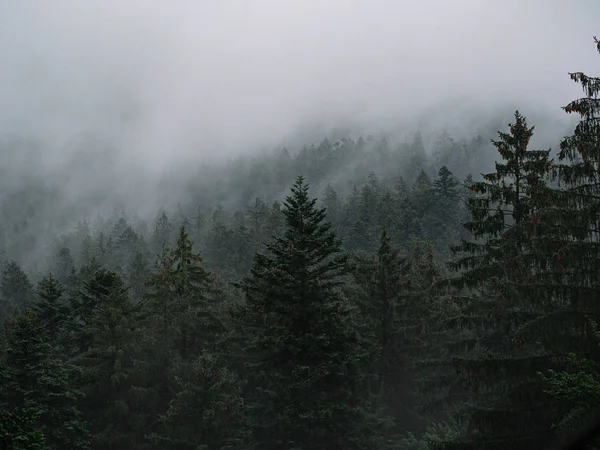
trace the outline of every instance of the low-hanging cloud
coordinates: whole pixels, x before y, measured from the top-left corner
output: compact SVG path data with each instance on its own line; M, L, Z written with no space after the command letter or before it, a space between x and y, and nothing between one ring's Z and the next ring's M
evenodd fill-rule
M571 2L556 0L454 0L403 1L399 0L243 0L148 2L137 0L108 0L98 1L58 0L52 1L4 2L0 12L0 53L4 58L0 75L0 132L43 135L48 147L64 150L64 142L86 131L107 136L118 143L121 159L156 168L185 155L200 158L272 144L302 123L334 123L345 120L369 122L400 119L454 99L485 105L515 100L557 108L573 97L576 91L565 76L568 71L591 68L595 63L591 41L600 7L594 0Z

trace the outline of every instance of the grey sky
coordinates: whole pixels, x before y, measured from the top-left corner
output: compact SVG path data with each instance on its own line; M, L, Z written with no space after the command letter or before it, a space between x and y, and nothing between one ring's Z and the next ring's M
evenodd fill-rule
M117 136L128 159L143 153L145 161L155 167L191 148L200 153L228 151L256 145L270 145L305 120L332 122L346 118L365 120L405 116L454 97L467 99L489 107L496 102L516 100L555 109L580 94L577 86L568 80L567 71L582 70L598 73L598 59L590 39L599 32L600 4L597 0L418 0L250 0L176 1L108 0L6 1L0 5L0 99L0 133L29 131L57 144L87 130Z

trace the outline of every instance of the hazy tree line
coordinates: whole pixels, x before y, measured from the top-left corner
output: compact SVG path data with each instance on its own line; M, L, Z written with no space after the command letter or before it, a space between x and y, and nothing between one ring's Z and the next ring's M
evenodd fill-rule
M450 449L542 449L576 432L594 412L600 397L598 224L600 185L599 79L576 73L570 77L584 88L584 96L564 108L582 117L572 134L562 140L555 160L549 151L529 148L534 130L519 112L491 143L497 154L494 170L475 179L469 174L488 143L483 137L460 144L444 133L428 158L420 134L397 150L381 140L364 152L368 140L325 141L291 156L285 149L254 170L232 164L226 178L237 185L244 208L219 207L224 189L192 193L172 212L160 211L152 225L121 212L88 223L82 220L73 232L56 238L49 270L42 277L25 269L16 256L24 243L10 239L28 224L6 218L2 243L4 260L0 281L0 318L4 324L0 338L0 442L8 449L154 449ZM23 221L53 195L40 187L21 193ZM336 179L335 168L354 166L354 176Z

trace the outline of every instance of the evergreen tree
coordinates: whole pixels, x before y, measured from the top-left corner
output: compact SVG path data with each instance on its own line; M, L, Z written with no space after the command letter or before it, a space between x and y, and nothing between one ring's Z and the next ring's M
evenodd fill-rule
M61 247L58 253L56 263L55 265L56 269L56 277L59 282L64 286L70 287L75 284L75 263L71 253L71 250L67 247Z
M266 229L266 236L269 240L275 237L279 237L283 234L285 227L285 218L282 212L281 207L281 202L275 201L269 211L269 214L267 218Z
M315 208L316 199L310 200L303 178L299 177L285 202L286 230L284 236L268 243L266 254L257 253L250 276L242 284L247 300L247 336L251 371L247 407L247 418L255 445L263 449L293 448L297 449L362 448L383 448L384 439L380 420L366 397L365 374L372 360L372 351L356 329L352 309L340 295L339 289L343 276L350 272L347 257L339 254L341 245L325 219L325 211Z
M76 359L83 372L82 382L85 398L82 402L84 416L89 424L92 435L92 448L98 449L111 448L134 448L143 437L135 401L132 397L132 388L136 373L134 363L137 327L137 319L134 307L118 274L101 269L87 286L88 292L95 300L95 306L87 316L82 331L86 337L87 347Z
M450 170L446 166L442 166L438 173L438 177L433 182L432 188L435 199L436 208L441 209L440 215L445 215L451 218L456 214L456 208L459 197L459 182Z
M81 415L77 408L77 401L81 394L73 386L75 370L52 355L41 321L27 309L24 313L16 317L7 328L6 364L11 374L10 380L7 384L7 401L16 408L34 408L40 411L38 422L46 440L46 448L60 450L65 448L80 449L89 448L89 434L81 419Z
M397 327L396 323L401 294L406 282L402 277L404 269L403 260L399 258L398 251L392 247L391 240L384 228L381 234L379 248L372 260L359 260L354 272L354 277L366 296L362 308L365 317L372 321L368 329L375 331L377 343L381 352L376 371L379 386L377 390L385 395L390 393L387 387L397 374L397 347L395 342Z
M146 331L143 339L140 366L144 374L145 382L138 390L144 399L146 412L157 415L166 413L170 402L181 387L178 379L191 363L204 349L216 351L215 347L218 337L224 326L216 307L212 294L213 277L203 266L202 257L193 251L191 242L185 229L181 227L176 247L172 249L165 249L161 255L157 269L148 279L149 291L142 305L143 324ZM149 433L158 436L169 435L168 424L164 422L157 422L150 425Z
M432 212L423 220L424 237L433 244L435 248L445 256L447 255L448 244L456 242L458 238L458 224L460 215L459 202L460 201L459 182L453 174L446 166L442 166L438 173L438 177L433 181L432 188Z
M10 374L5 366L0 365L0 445L2 449L11 450L44 450L47 448L43 432L39 427L37 422L41 414L41 410L37 408L24 408L16 407L5 400L6 391L6 387L10 382Z
M127 279L130 289L132 300L142 300L147 292L146 287L146 283L147 279L150 274L150 270L149 263L144 251L140 249L135 250L127 271L129 275Z
M160 434L156 433L150 436L150 440L157 449L170 448L196 450L237 450L243 448L244 437L241 428L241 416L243 405L240 380L210 352L204 351L188 366L184 368L177 380L177 393L170 403L167 411L159 419L163 428Z
M150 315L162 323L161 339L167 339L171 335L175 342L180 355L185 358L191 353L202 348L204 340L207 336L202 335L209 323L205 323L200 327L197 320L205 320L210 321L215 319L212 315L208 293L213 276L203 267L203 259L199 254L194 252L186 230L182 227L179 232L177 243L175 249L165 249L159 261L158 271L150 276L149 287L153 290L147 295L146 309Z
M164 249L170 247L173 229L172 231L173 226L166 212L162 210L162 213L157 217L151 242L151 246L152 250L155 255L160 255Z
M27 275L16 261L12 260L5 265L3 269L0 285L0 321L3 321L17 309L22 311L30 302L33 292L33 286Z
M550 170L549 150L527 150L534 128L529 128L525 118L516 111L514 123L509 125L510 133L499 133L500 140L493 142L503 161L496 163L496 172L483 175L484 181L474 183L470 189L480 195L468 199L472 220L464 225L477 240L463 242L452 249L462 257L452 263L452 267L461 271L454 280L455 285L463 289L461 299L463 316L459 319L465 326L476 327L479 350L475 354L455 359L455 366L461 375L469 378L477 400L470 408L469 432L464 444L469 448L475 445L479 448L546 448L555 409L550 406L534 373L547 361L548 355L534 343L523 345L510 338L516 335L520 327L545 312L531 286L535 284L535 273L531 261L536 257L532 245L535 235L537 201L533 198L545 191L545 180Z
M63 333L68 317L69 308L63 296L64 289L57 279L50 272L40 280L37 286L37 298L32 305L32 311L41 321L49 341L53 346L59 343L63 337Z
M553 306L553 310L521 333L522 339L542 339L545 345L558 353L570 355L564 365L548 365L543 373L549 393L567 405L556 427L563 437L585 426L593 415L598 414L597 405L593 400L597 394L597 368L600 363L600 351L596 324L600 322L600 285L597 274L600 269L600 231L597 226L600 212L600 78L578 73L570 73L570 79L581 85L585 95L562 108L568 113L579 114L580 120L572 134L564 138L560 145L559 162L554 169L559 183L558 188L546 191L550 198L541 198L540 202L544 205L538 215L538 226L541 238L535 242L541 256L536 261L539 273L539 295ZM600 42L594 38L599 54Z
M339 217L341 213L342 205L337 193L333 187L329 183L325 188L323 195L323 199L322 206L327 210L327 214L331 221L336 223L339 221Z

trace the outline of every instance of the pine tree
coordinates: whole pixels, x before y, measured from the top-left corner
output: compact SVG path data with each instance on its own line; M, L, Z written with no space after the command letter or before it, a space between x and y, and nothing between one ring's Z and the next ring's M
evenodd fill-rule
M149 263L144 251L140 249L136 249L134 252L128 267L128 282L132 299L137 301L143 299L147 292L146 287L146 281L150 273Z
M241 395L241 382L235 374L210 352L203 350L201 354L182 370L177 379L177 393L171 401L165 414L161 415L159 420L163 428L160 433L155 433L148 437L157 449L172 448L184 450L237 450L243 448L244 437L241 422L243 403Z
M557 423L557 429L561 435L568 435L586 425L597 408L597 404L589 402L597 395L597 368L600 363L600 353L598 345L597 323L600 323L600 285L597 274L600 269L600 231L597 226L600 207L600 78L588 76L579 72L570 74L570 79L581 85L585 96L571 102L564 108L565 112L578 114L581 118L572 135L564 138L560 145L559 162L554 169L560 186L549 191L549 196L539 214L539 227L542 238L535 242L541 255L537 262L540 282L539 295L546 299L554 307L553 311L523 331L524 339L543 339L544 344L556 352L569 354L566 364L550 366L543 373L550 394L566 403L566 408ZM594 38L599 54L600 42Z
M381 234L379 249L371 260L359 260L354 272L354 276L358 285L362 288L366 297L363 301L362 309L366 318L371 322L369 328L375 332L378 345L382 355L378 358L376 373L379 385L377 390L385 395L389 394L388 384L394 379L397 370L396 351L397 311L400 306L400 297L406 281L403 276L404 268L404 262L399 256L399 252L392 247L391 239L384 228Z
M473 184L470 189L480 195L468 199L472 220L464 225L476 240L463 242L452 250L462 256L450 266L461 271L453 281L461 289L462 317L457 319L465 326L477 328L478 351L471 356L456 358L455 366L461 376L468 378L476 394L476 403L471 406L469 432L463 445L479 448L545 448L555 410L548 403L534 373L548 361L548 355L533 342L522 346L520 341L510 340L523 325L543 314L544 310L531 286L535 284L535 270L531 262L537 257L532 245L535 238L538 204L535 196L545 192L545 181L550 169L549 150L527 150L534 128L529 128L525 118L516 111L514 123L509 125L510 133L499 132L499 141L492 141L503 161L496 163L496 171L483 176L484 180ZM539 412L540 405L546 407Z
M275 201L271 207L267 218L266 225L266 236L269 240L275 237L279 237L283 234L285 227L285 218L282 212L281 207L281 202Z
M154 254L160 255L164 249L170 246L172 237L172 231L173 226L166 212L162 210L162 213L158 216L156 220L151 242L151 248Z
M67 247L61 247L58 253L55 266L56 268L56 278L63 286L70 287L75 284L75 263L71 253L71 250Z
M150 276L149 285L152 291L148 294L145 307L149 315L160 321L163 339L168 339L169 334L174 340L180 356L186 358L188 354L203 347L204 339L208 337L200 334L209 323L204 323L203 330L199 329L198 322L203 320L210 321L217 320L212 314L208 294L212 280L212 276L203 266L203 260L200 254L194 252L186 230L181 227L175 249L165 249L159 261L158 271Z
M23 310L31 302L33 291L33 286L27 275L16 261L12 260L5 265L3 269L0 285L0 321L3 321L16 310Z
M333 223L338 222L341 214L342 204L335 189L328 183L323 193L323 198L322 205L326 210L328 216Z
M381 426L366 396L365 374L372 360L372 351L356 330L352 310L339 293L342 277L350 272L347 256L339 254L341 245L325 219L325 211L315 208L316 199L310 200L302 176L298 178L285 202L286 230L284 236L269 243L265 254L257 253L250 275L242 285L247 301L247 340L249 344L250 380L247 407L247 416L254 444L263 449L293 448L297 449L362 448L383 448Z
M131 393L136 374L134 366L136 335L138 331L136 311L118 274L104 270L96 272L95 277L86 287L95 300L95 304L91 312L87 314L82 330L88 345L75 360L83 372L82 382L85 398L82 402L84 416L89 424L92 435L92 448L98 449L109 448L133 448L141 438L139 429L136 404Z
M381 236L379 249L371 260L360 260L355 269L355 278L363 293L362 316L367 318L371 332L375 331L376 339L381 350L381 356L375 368L380 385L378 390L382 399L396 418L396 425L399 432L416 431L422 428L430 417L437 419L444 416L440 411L449 400L446 387L452 382L450 365L441 359L445 349L445 344L452 341L451 334L443 329L442 324L451 310L445 303L445 297L435 289L435 284L446 275L439 264L434 261L432 247L417 239L413 241L411 251L403 256L393 245L384 228Z
M145 409L150 415L157 415L166 413L173 398L181 387L178 380L181 375L181 370L185 371L203 349L211 350L217 353L216 344L224 326L216 307L212 292L213 276L203 266L202 257L193 251L192 244L185 229L180 227L176 248L163 250L156 272L149 277L148 282L149 291L141 306L145 332L141 347L140 366L145 376L145 383L137 390L144 399ZM161 422L157 422L150 425L147 433L159 436L169 435L168 424Z
M427 240L432 243L437 250L445 256L447 253L448 243L454 243L458 238L459 203L460 199L459 192L459 182L453 174L446 166L442 166L438 172L438 176L433 182L432 188L433 200L433 207L431 212L424 220L423 227Z
M32 311L43 323L45 331L50 343L54 346L61 342L68 317L69 308L63 296L64 289L58 280L54 277L52 273L49 273L40 280L37 286L37 298L32 305Z
M438 177L433 181L433 185L432 187L435 198L436 208L442 208L442 214L451 217L455 216L457 203L459 197L459 182L450 170L446 166L442 166L438 173Z
M410 281L407 275L409 268L406 258L401 257L398 250L393 247L385 227L381 233L379 249L372 258L359 258L353 272L355 280L360 289L362 300L360 304L362 315L367 321L362 332L368 335L373 334L378 350L378 357L373 368L375 377L371 389L387 407L396 420L396 429L400 432L413 428L419 421L415 419L414 409L415 403L410 393L408 353L405 348L401 330L401 321L406 315L404 299L409 288Z
M419 217L422 217L430 211L431 204L433 184L431 179L427 173L423 170L421 170L414 183L411 189L411 196Z
M42 412L39 408L28 408L16 407L5 400L6 391L6 387L10 382L10 373L6 367L0 364L0 444L2 449L11 450L43 450L47 449L44 435L37 422Z
M64 448L81 449L89 448L89 434L81 419L81 415L77 408L77 401L81 394L73 386L75 374L74 369L53 356L43 328L43 324L28 308L24 313L16 317L7 328L6 364L11 374L10 380L7 384L7 401L16 408L34 408L40 411L38 422L46 440L46 448L59 450Z

